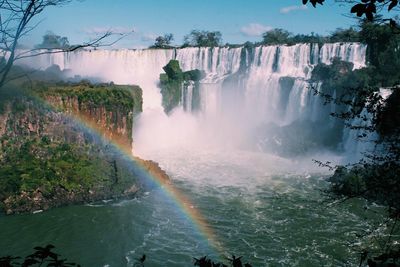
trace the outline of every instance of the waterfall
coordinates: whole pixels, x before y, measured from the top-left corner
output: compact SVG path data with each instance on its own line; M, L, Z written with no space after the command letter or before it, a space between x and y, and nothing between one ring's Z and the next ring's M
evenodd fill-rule
M222 80L230 74L235 73L239 70L240 65L241 55L242 48L232 48L234 49L214 47L216 48L191 48L177 49L176 59L180 62L182 70L185 71L196 69L205 70L206 76L203 80L203 82L212 83L216 83Z
M241 47L235 48L221 47L205 48L157 49L129 50L85 50L68 53L51 54L25 59L20 63L44 69L56 63L63 70L68 70L68 76L100 77L102 81L112 81L119 84L138 84L143 90L144 114L150 110L161 112L161 95L158 86L159 74L163 72L162 68L172 59L178 60L183 71L198 69L204 71L206 75L200 82L199 91L199 115L191 114L195 97L193 84L186 84L182 89L181 110L187 114L179 114L192 129L188 130L191 138L199 131L211 130L202 136L214 137L221 135L226 140L223 129L231 139L236 134L240 140L245 134L249 138L255 137L249 131L258 129L271 123L280 127L289 126L296 122L303 121L315 123L319 122L327 127L333 127L336 123L328 114L334 110L334 106L324 105L320 97L315 97L310 89L311 85L319 91L321 85L309 83L313 68L319 63L330 64L335 57L354 63L354 69L364 67L365 63L366 46L359 43L330 43L321 45L315 44L308 44L260 46L252 48ZM166 126L168 120L177 124L176 120L159 114ZM170 115L177 116L181 111L177 110ZM218 134L212 132L211 128L217 128ZM208 124L208 118L214 121ZM154 124L158 120L153 118ZM149 123L142 121L142 125Z
M62 70L68 70L68 75L72 77L76 76L98 78L105 82L112 81L117 84L135 84L139 85L143 88L144 108L160 108L161 104L161 96L157 84L158 84L159 74L163 72L163 67L173 58L174 50L159 50L82 50L69 53L63 53L49 54L37 57L24 59L21 63L40 68L45 69L53 64L59 65Z
M378 133L374 131L370 132L364 129L373 126L371 123L373 115L370 112L368 108L368 103L365 103L365 106L358 117L356 117L350 122L352 126L360 127L359 129L351 130L347 128L344 131L344 136L343 141L349 155L351 161L357 161L363 158L363 153L370 153L377 149L381 149L377 143L379 139ZM382 97L381 101L385 101L393 93L392 89L382 88L378 92L374 93ZM370 120L364 120L364 118L368 118ZM380 102L381 106L384 102Z
M181 101L183 109L188 112L192 112L193 110L193 99L194 83L192 82L185 83L182 85L182 97Z

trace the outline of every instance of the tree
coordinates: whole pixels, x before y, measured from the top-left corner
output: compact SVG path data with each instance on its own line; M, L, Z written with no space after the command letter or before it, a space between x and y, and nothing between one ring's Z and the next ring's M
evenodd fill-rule
M338 28L333 32L331 34L329 40L331 42L356 42L360 41L360 39L359 32L355 29L352 27L351 27L347 29L339 28Z
M387 209L387 218L382 224L387 230L383 235L384 243L377 252L374 244L361 253L360 267L367 261L368 266L399 266L400 254L400 249L398 245L400 212L400 95L399 87L400 79L398 72L400 68L400 41L398 28L392 19L385 19L380 16L380 12L386 7L390 11L397 7L398 0L363 0L361 1L336 1L356 4L349 11L360 17L365 17L361 22L358 40L367 44L367 55L368 67L359 70L342 72L342 63L337 62L329 66L317 66L313 71L313 76L323 81L320 92L314 89L315 93L323 97L327 103L332 102L339 106L331 115L344 120L346 126L357 132L357 138L362 142L372 142L373 149L366 151L360 161L346 166L339 166L331 167L326 163L317 162L322 166L327 166L336 172L329 179L331 185L327 192L332 198L344 200L355 198L362 198L385 205ZM314 7L318 4L322 4L324 0L310 2ZM385 95L380 89L390 89L391 92ZM376 257L370 252L375 250ZM336 90L334 95L330 89ZM309 1L303 0L304 5ZM336 36L343 36L342 32ZM371 230L366 233L372 234Z
M283 29L274 29L264 33L262 37L263 37L262 44L268 45L287 44L289 43L291 35L293 35L291 33Z
M174 39L173 34L171 33L167 34L162 35L164 36L158 36L155 40L155 41L154 45L149 48L172 48L171 43Z
M116 40L108 44L103 43L107 37L114 35L110 30L100 36L88 42L79 45L64 47L50 51L43 51L39 48L26 51L19 51L17 50L20 40L34 29L37 25L33 24L33 19L46 10L49 6L61 6L70 2L72 0L2 0L0 3L0 46L1 52L0 56L4 59L0 64L0 89L9 81L26 76L26 73L16 75L13 77L9 77L10 72L15 62L16 61L23 58L32 57L48 53L53 53L68 52L87 47L95 47L113 44L125 36L127 34L117 34L120 36ZM61 37L58 41L62 44L67 45L66 40Z
M321 44L329 42L358 42L360 39L359 32L351 27L346 29L339 28L332 32L330 36L324 36L313 33L309 34L298 34L294 35L286 30L282 29L275 29L268 31L263 34L263 40L258 44L267 45L292 45L300 43L319 43Z
M205 47L213 47L220 46L222 43L222 36L221 32L217 31L208 31L192 30L190 34L186 35L184 38L184 46Z
M62 37L53 33L54 32L47 32L43 37L42 43L35 46L35 48L42 49L68 49L70 46L69 41L67 37Z
M289 43L325 43L329 38L316 34L312 32L311 35L299 34L297 34L290 38Z

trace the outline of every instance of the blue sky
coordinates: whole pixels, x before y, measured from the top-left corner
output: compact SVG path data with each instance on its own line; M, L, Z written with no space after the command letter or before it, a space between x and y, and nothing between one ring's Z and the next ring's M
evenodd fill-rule
M37 28L22 42L29 45L40 43L42 34L51 31L62 36L67 36L72 44L84 42L109 29L119 32L134 32L118 43L118 47L134 48L147 46L153 43L155 36L173 32L175 39L174 43L181 45L184 35L194 29L214 31L218 30L222 32L224 43L242 43L247 40L252 41L260 40L260 34L272 28L283 28L294 33L312 33L327 34L338 27L347 27L355 24L355 20L345 16L349 11L349 7L339 5L331 1L315 9L310 6L306 8L301 5L301 0L139 0L88 0L80 1L76 0L62 7L50 7L36 20L41 22Z

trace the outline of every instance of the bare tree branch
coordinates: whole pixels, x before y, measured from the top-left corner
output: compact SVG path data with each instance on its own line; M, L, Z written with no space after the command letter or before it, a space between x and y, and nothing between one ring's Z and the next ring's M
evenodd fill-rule
M0 88L4 86L8 81L15 79L8 77L15 61L25 58L39 56L44 54L67 53L86 48L95 48L107 46L111 46L127 36L130 33L122 34L118 34L108 31L96 38L92 40L82 44L55 49L37 48L18 53L17 47L20 39L28 34L37 27L40 22L30 26L32 19L36 17L49 7L52 6L62 6L72 1L70 0L0 0L0 49L2 50L0 53L6 61L0 67ZM106 42L109 37L117 35L116 39Z

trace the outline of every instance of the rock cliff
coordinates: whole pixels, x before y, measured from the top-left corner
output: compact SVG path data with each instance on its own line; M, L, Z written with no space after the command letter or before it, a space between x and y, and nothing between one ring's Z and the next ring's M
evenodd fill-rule
M95 85L85 82L73 84L67 83L56 83L34 82L27 85L4 89L0 93L0 205L7 214L38 211L69 204L89 202L99 200L132 197L138 193L142 185L143 173L138 170L139 166L160 179L168 180L168 176L153 161L145 161L131 156L133 117L142 111L142 90L136 86L122 86L111 84L101 84Z

